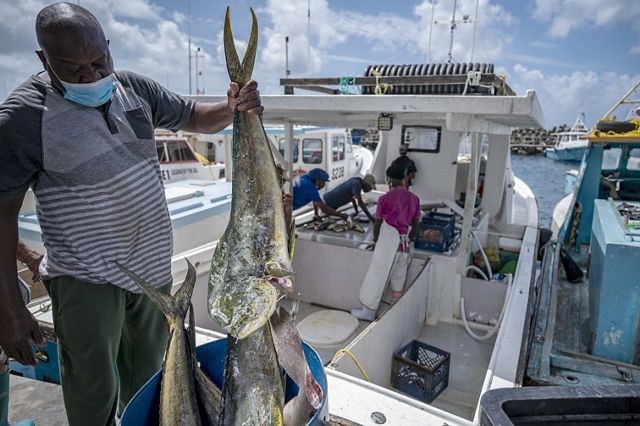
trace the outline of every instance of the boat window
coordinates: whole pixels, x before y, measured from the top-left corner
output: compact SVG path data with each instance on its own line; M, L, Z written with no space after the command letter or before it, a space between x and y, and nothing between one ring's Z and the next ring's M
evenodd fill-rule
M189 148L185 141L171 141L166 143L170 162L193 161L198 161L193 153Z
M463 133L460 138L458 157L462 156L471 157L472 140L472 136L473 137L471 133ZM488 135L482 133L481 138L481 149L480 154L484 159L488 158L489 151L490 145L490 141Z
M440 148L441 132L441 128L432 126L402 126L402 143L410 145L408 151L412 152L421 152L438 153Z
M603 150L602 170L617 170L620 162L621 152L622 152L621 148L611 148Z
M487 158L489 153L489 139L488 135L482 133L481 138L481 151L480 153L482 157Z
M302 142L303 162L309 164L318 164L322 163L323 152L322 139L314 138L305 138Z
M350 154L353 152L353 145L352 140L351 138L347 138L346 143L346 152Z
M294 140L293 149L293 163L298 162L299 150L299 139L295 138ZM285 138L280 138L278 144L278 149L282 156L285 157Z
M344 135L334 135L331 137L332 145L332 160L337 161L344 160L345 156L345 139Z
M633 148L629 153L629 157L627 161L627 167L626 165L627 170L634 171L640 171L640 148Z
M160 143L161 144L156 144L157 154L158 160L160 163L167 162L166 153L164 146L164 144Z

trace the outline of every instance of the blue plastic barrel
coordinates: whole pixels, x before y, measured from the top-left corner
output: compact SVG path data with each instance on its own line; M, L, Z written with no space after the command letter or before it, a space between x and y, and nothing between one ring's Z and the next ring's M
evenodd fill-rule
M161 371L153 376L136 394L126 407L121 419L121 426L157 426L159 422L159 405L161 378ZM218 387L222 388L224 373L224 365L227 343L226 338L197 347L196 353L197 358L205 372L209 375ZM303 349L310 369L323 391L324 397L320 407L309 421L308 425L323 425L329 419L327 400L327 379L321 359L312 347L303 342ZM289 401L298 394L298 386L287 376L285 401Z

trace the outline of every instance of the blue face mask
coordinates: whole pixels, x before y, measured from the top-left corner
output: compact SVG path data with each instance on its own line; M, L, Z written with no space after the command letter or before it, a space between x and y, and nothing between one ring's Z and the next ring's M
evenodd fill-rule
M77 84L65 82L59 79L65 90L64 98L73 102L90 107L97 107L103 105L110 100L115 89L115 84L113 80L113 74L110 74L105 77L92 83Z

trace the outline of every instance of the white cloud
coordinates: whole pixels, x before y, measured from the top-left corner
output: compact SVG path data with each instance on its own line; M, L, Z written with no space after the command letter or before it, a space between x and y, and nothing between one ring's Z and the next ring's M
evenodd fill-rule
M331 70L326 68L330 58L329 50L339 45L347 43L357 43L366 45L373 59L369 61L354 58L352 62L384 63L401 55L411 57L415 61L426 61L432 6L428 0L424 0L413 9L413 16L408 17L386 13L364 13L331 7L327 0L311 0L311 47L308 51L308 29L307 6L301 7L299 0L267 0L264 11L271 18L262 34L266 39L261 50L261 59L263 67L275 71L284 69L285 57L284 40L286 35L290 37L289 52L289 63L293 74L330 74ZM499 57L510 42L509 31L518 21L500 5L493 4L488 0L480 0L474 62L489 62ZM431 62L446 61L449 44L449 25L445 23L451 17L451 3L442 1L434 3L434 20L441 22L433 27L431 46ZM456 31L452 50L454 61L464 62L469 60L470 49L474 25L460 23ZM462 19L463 15L468 15L471 20L474 16L475 0L459 0L456 19Z
M534 11L534 18L550 23L548 34L555 38L566 38L572 31L585 26L596 27L632 25L636 31L640 32L640 3L636 0L619 0L602 2L602 0L535 0Z
M296 0L265 0L265 6L257 10L260 26L260 44L254 77L259 82L262 93L283 93L278 81L285 73L285 36L290 36L289 59L292 77L311 74L330 76L362 74L366 64L426 61L432 5L428 0L421 0L408 15L363 12L341 9L343 3L315 0L311 2L311 47L308 54L307 3ZM520 93L529 88L537 89L549 125L572 122L582 103L590 123L607 110L638 76L590 71L584 63L571 64L515 52L511 34L519 29L517 19L501 6L489 0L480 0L474 62L510 60L525 64L511 68L497 67L495 72L509 75L509 84ZM153 0L84 0L81 4L96 14L110 39L116 69L129 69L151 77L180 93L188 93L187 34L179 27L185 18L181 12L167 11L153 4ZM41 67L33 52L36 48L34 25L36 13L49 1L41 0L0 0L0 40L0 98ZM228 83L222 44L222 27L219 19L209 25L217 32L211 39L192 37L192 47L202 46L204 58L199 60L207 93L225 93ZM567 17L571 0L535 0L535 18L551 22ZM459 24L455 34L453 50L454 61L468 62L473 30L473 24ZM449 44L449 26L437 24L433 29L431 62L446 61ZM603 5L607 11L591 15L592 25L610 25L617 21L618 8ZM434 19L443 23L450 18L452 1L439 0L434 5ZM458 0L457 18L467 15L473 19L476 0ZM571 66L575 71L551 75L543 69L548 65L556 67ZM237 39L236 44L240 57L244 54L247 40ZM579 6L593 12L594 0L583 0ZM640 46L637 41L628 50L633 54L640 54ZM634 14L638 7L628 2L624 6ZM554 47L542 41L537 47Z
M476 36L473 62L490 62L500 57L512 40L511 31L519 21L501 5L492 4L490 0L479 0L478 7L478 17L476 27ZM475 17L475 0L464 0L457 3L456 20L460 20L467 14L469 18L469 23L459 23L455 31L452 55L455 62L468 62L470 58L470 52L473 41L473 25L472 21ZM434 19L437 23L433 28L431 46L431 62L447 60L450 41L450 26L448 22L451 18L452 8L452 3L448 1L440 1L435 3L434 10ZM428 0L423 0L413 11L420 17L419 30L423 35L424 39L428 40L432 10L432 5ZM426 54L428 49L428 44L420 40L418 48Z
M555 49L559 46L557 44L545 41L539 40L535 40L530 42L529 43L530 46L535 48L550 49Z
M582 65L577 65L568 61L543 57L543 56L527 54L525 53L515 53L507 52L501 58L515 61L524 62L529 64L542 65L548 65L556 67L565 68L575 69Z
M531 88L535 89L539 97L546 120L547 127L565 123L571 125L580 111L585 112L587 125L591 126L609 110L612 105L630 89L632 85L640 79L640 74L632 75L612 72L598 73L594 71L577 71L567 74L546 74L538 69L530 69L518 64L513 67L513 73L509 82L516 91L521 94L527 89ZM627 117L618 117L622 120Z
M333 62L344 62L360 64L371 64L376 61L368 58L360 58L351 56L339 55L335 55L329 54L325 57Z
M179 24L181 24L186 21L187 18L186 15L180 12L173 12L172 16L174 21Z
M101 8L116 17L126 18L147 19L159 19L162 8L156 5L152 4L146 0L129 0L125 1L119 0L104 0L100 1L90 0L88 1L83 1L82 6L90 9L93 13L97 15L96 11Z
M188 37L177 25L185 18L181 13L173 12L169 13L149 0L85 0L80 4L90 10L97 17L110 41L110 45L116 69L128 69L151 77L168 86L173 90L183 93L188 93ZM39 10L51 1L42 0L10 1L0 0L0 14L4 17L0 22L0 59L0 100L11 90L30 75L43 69L33 51L37 49L34 29L36 16ZM199 59L200 70L204 70L200 88L204 84L208 94L214 90L218 93L226 89L227 77L222 73L223 69L212 54L210 45L203 43L198 45L202 47L203 58ZM197 41L193 41L192 47L195 52ZM192 84L195 93L195 76ZM193 66L195 75L195 60Z

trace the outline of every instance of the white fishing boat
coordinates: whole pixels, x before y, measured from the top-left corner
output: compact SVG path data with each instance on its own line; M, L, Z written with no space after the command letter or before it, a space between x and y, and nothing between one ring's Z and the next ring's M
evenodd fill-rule
M193 179L217 181L225 179L226 169L224 159L224 150L221 155L206 158L193 149L194 140L189 141L189 137L184 134L173 134L169 132L156 132L155 137L157 153L162 175L163 181L167 183L183 180ZM216 157L223 161L215 161Z
M545 149L545 155L552 160L579 162L581 161L588 146L588 141L586 137L589 131L587 127L584 123L584 115L579 115L569 131L555 133L555 143L554 147Z
M529 296L535 272L539 225L538 207L532 191L512 173L508 138L513 127L542 127L543 117L536 94L530 90L523 96L402 95L371 96L262 96L265 124L284 125L284 161L291 174L295 168L295 145L305 158L304 138L295 134L294 127L305 125L368 128L390 124L378 120L392 117L392 125L381 130L371 169L378 182L385 182L385 170L397 154L399 145L411 138L409 154L419 169L411 189L420 199L423 210L449 214L455 229L437 223L438 237L432 250L414 249L403 296L393 303L385 295L374 322L359 321L347 312L360 306L359 292L373 270L385 278L389 272L372 260L374 253L367 249L372 237L372 224L362 223L365 233L321 231L303 227L313 213L299 214L294 265L296 290L301 301L297 319L303 338L316 348L325 363L329 386L328 414L365 425L380 423L380 418L393 425L455 424L463 425L480 424L479 400L490 389L521 386L529 323ZM210 241L175 252L172 267L176 284L184 279L187 258L197 267L198 279L193 298L200 342L223 336L207 313L206 298L210 261L216 245L215 236ZM405 381L405 393L396 389L399 372L393 369L395 353L416 340L434 349L425 355L437 362L438 381L429 390L421 379ZM508 255L517 264L511 278L494 277L492 270L484 280L468 276L469 267L480 246ZM216 196L197 187L198 181L184 181L195 187L175 196L183 199L169 203L173 223L181 217L203 232L196 219ZM21 218L21 237L39 243L38 228L26 228L27 221ZM43 321L50 316L40 308L46 305L46 298L34 301L31 306ZM383 191L373 191L365 195L372 211ZM471 141L471 153L462 160L461 144ZM439 386L437 398L427 401L425 394ZM411 386L423 390L421 397L412 397ZM223 98L199 96L199 100L217 102ZM333 147L325 150L327 158L333 159ZM444 376L445 357L448 371Z
M327 185L325 191L353 177L362 176L367 173L373 163L373 153L367 149L353 143L349 128L341 128L310 126L296 126L292 131L294 136L292 162L294 175L301 174L314 168L322 168L329 173L331 180ZM192 142L195 152L204 158L213 159L224 158L225 162L231 164L230 148L232 144L233 129L231 126L215 135L201 135L194 137ZM284 164L285 128L281 125L267 126L265 131L270 142L275 149L274 154L278 163ZM233 171L228 167L229 174Z
M174 236L174 253L179 254L218 239L224 231L230 214L232 187L231 159L232 127L213 135L197 135L181 132L177 134L166 131L157 131L155 137L157 150ZM329 172L332 179L322 192L327 191L352 177L364 175L372 165L373 153L367 149L353 144L349 131L345 129L299 126L294 132L296 136L295 145L304 154L298 157L297 150L293 161L294 174L301 174L315 167L322 167ZM42 251L43 246L36 214L36 204L33 192L28 190L20 212L19 225L21 238L32 248ZM284 127L267 127L267 133L274 148L274 153L282 164ZM296 213L308 211L311 207L307 206Z

